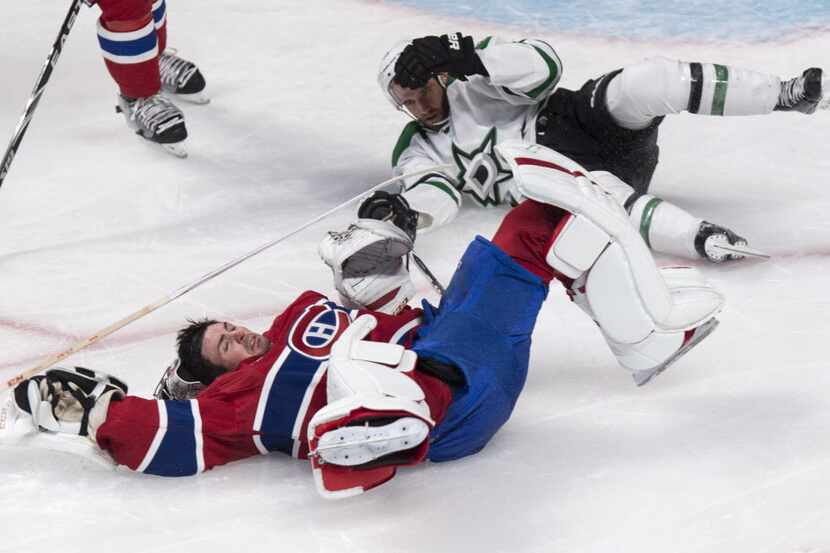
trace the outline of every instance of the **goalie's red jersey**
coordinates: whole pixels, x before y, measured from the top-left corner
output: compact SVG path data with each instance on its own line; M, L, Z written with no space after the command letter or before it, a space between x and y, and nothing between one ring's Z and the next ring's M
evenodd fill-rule
M96 440L100 447L109 452L116 462L137 471L166 476L191 475L231 461L278 450L297 458L306 458L308 451L306 432L309 419L326 403L326 367L332 344L361 312L338 306L317 292L305 292L275 319L270 329L264 334L273 344L266 354L243 361L237 369L220 377L195 399L190 401L152 400L129 396L110 405L106 421L97 431ZM377 313L378 325L368 336L368 340L410 345L421 320L421 310L408 308L394 316ZM414 370L410 375L424 390L434 419L440 420L451 400L451 393L446 383Z

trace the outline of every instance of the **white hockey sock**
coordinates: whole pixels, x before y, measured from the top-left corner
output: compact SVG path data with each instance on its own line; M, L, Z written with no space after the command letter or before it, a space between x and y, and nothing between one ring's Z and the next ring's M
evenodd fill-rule
M632 222L652 250L689 259L699 259L700 257L695 248L695 239L702 220L692 215L675 205L654 196L646 194L636 199L629 211Z
M606 103L610 113L617 123L627 129L638 130L647 127L655 117L686 111L704 115L754 115L771 113L777 102L781 85L780 77L736 67L716 64L678 61L657 56L627 67L610 81L607 89Z

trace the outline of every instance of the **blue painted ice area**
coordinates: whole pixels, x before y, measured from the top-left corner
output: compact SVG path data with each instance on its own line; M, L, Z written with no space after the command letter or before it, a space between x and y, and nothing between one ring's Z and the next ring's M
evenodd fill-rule
M731 40L749 42L798 39L803 34L830 29L830 0L736 0L732 1L678 0L590 0L574 1L528 0L483 0L476 2L444 0L385 0L389 3L447 15L474 18L482 21L515 25L528 30L544 30L548 32L577 32L628 39L637 38L692 40Z

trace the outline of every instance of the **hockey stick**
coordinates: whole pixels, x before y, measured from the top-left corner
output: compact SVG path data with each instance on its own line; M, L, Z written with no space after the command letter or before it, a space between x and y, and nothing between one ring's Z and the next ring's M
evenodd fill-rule
M443 296L445 292L445 288L429 269L420 257L413 252L412 255L413 260L422 273L430 282L432 286L440 296Z
M62 352L49 357L36 366L22 372L16 376L0 384L0 392L7 388L11 388L20 382L67 358L71 355L97 342L116 331L166 305L250 258L280 243L322 220L339 210L359 200L378 189L389 184L402 179L452 167L448 165L438 165L426 169L391 178L378 184L331 209L296 228L271 241L264 244L185 285L155 302L146 306L97 332L89 337L78 342L66 350Z
M63 48L64 44L80 10L83 0L73 0L49 54L45 61L32 93L29 98L8 147L0 164L0 187L3 182L40 100Z

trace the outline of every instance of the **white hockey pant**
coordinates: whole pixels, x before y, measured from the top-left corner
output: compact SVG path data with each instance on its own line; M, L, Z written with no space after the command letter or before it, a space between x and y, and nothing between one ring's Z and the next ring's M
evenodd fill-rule
M781 81L779 77L732 66L708 63L685 62L662 57L653 57L627 67L612 79L607 88L606 103L611 115L622 127L634 130L646 128L655 117L687 111L691 113L706 115L753 115L770 113L776 105L780 91Z
M695 216L674 204L649 194L636 195L633 188L611 173L604 171L594 171L589 174L590 179L597 183L614 196L617 201L626 208L632 226L652 250L692 260L701 259L695 248L695 239L703 219Z

